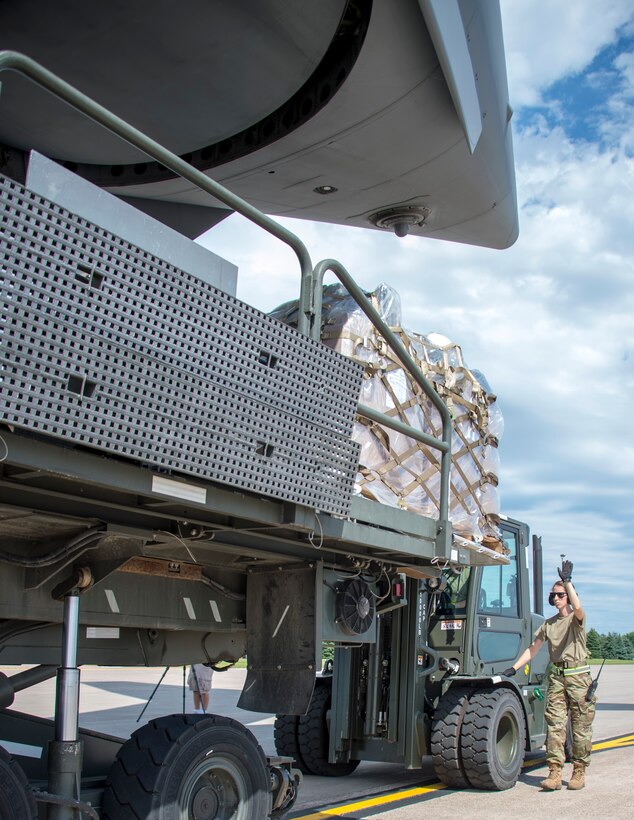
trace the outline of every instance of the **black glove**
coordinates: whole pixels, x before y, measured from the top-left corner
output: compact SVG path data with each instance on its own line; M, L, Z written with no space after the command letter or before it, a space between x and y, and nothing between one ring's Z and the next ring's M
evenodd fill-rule
M570 582L572 574L573 568L573 563L567 560L563 560L561 568L558 568L557 570L562 582Z
M515 675L516 673L516 669L512 666L508 668L501 674L506 677L511 677Z

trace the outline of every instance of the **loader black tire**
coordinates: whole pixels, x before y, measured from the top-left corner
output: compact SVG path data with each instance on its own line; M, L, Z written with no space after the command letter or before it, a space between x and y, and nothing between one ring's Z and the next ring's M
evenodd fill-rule
M17 761L8 754L4 748L0 747L0 820L37 820L38 814L36 802L23 770Z
M265 755L250 731L233 719L215 715L189 715L175 714L153 720L135 732L120 750L107 778L102 800L101 820L189 820L193 817L208 817L221 820L261 820L271 813L271 784Z
M278 755L283 756L292 757L295 761L294 766L304 773L308 774L312 773L305 767L299 748L298 736L299 716L293 715L284 715L278 714L275 719L274 726L274 737L275 747Z
M515 693L506 687L475 692L470 698L464 718L461 736L461 755L466 776L473 787L486 790L505 790L515 786L524 760L526 739L526 723L522 706Z
M299 718L298 731L298 740L300 755L308 773L321 776L338 777L349 775L358 767L359 761L353 760L346 762L332 763L328 761L329 741L329 734L327 714L331 704L331 688L328 684L315 687L307 713Z
M464 770L461 751L460 739L464 718L468 705L471 690L463 687L453 687L446 692L440 700L434 714L431 731L431 749L432 761L436 775L446 786L457 789L468 788L470 784Z

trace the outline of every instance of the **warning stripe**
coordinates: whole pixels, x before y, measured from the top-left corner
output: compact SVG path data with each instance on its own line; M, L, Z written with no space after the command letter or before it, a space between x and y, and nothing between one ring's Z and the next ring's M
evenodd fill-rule
M360 801L328 809L323 809L317 812L295 818L295 820L323 820L323 818L328 818L337 817L347 813L405 800L420 796L447 788L444 784L436 783L428 786L409 789Z
M293 820L325 820L329 818L343 818L349 813L392 803L396 803L442 790L448 787L438 782L422 787L417 787L370 798L360 801L330 808L322 809L316 812L300 816L292 815ZM591 746L593 752L634 746L634 733L595 743ZM545 756L526 761L522 764L525 768L543 766L545 762Z
M594 751L598 751L616 748L622 748L634 745L634 734L629 734L606 741L600 742L593 744L592 749Z

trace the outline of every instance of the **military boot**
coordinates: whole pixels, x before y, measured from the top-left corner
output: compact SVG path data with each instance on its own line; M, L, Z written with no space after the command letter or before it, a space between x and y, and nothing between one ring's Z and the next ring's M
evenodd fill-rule
M550 791L562 789L562 769L561 765L550 763L549 766L549 774L547 778L540 782L540 786L542 789Z
M585 765L582 763L573 763L573 773L568 785L568 789L577 790L584 788L585 784Z

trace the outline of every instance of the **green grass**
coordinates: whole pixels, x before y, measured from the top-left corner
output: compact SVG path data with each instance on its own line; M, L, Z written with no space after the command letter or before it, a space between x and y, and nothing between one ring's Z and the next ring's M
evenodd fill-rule
M246 657L242 657L234 664L230 664L231 668L240 669L245 669L247 666L247 659Z
M613 659L606 659L605 662L606 665L621 665L634 664L634 659L627 660ZM604 659L598 658L589 658L588 661L589 665L601 665Z

